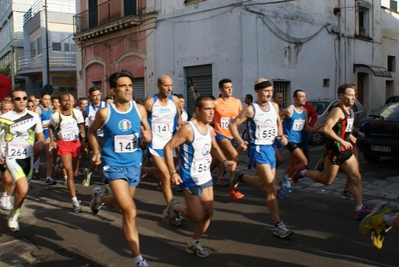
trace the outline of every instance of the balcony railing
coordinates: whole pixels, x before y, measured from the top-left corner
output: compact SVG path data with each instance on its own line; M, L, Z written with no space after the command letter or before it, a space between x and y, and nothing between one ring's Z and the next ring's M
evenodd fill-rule
M58 54L54 53L50 53L49 61L50 65L50 68L67 67L76 67L76 55L75 53L71 53L67 54L63 53ZM18 70L24 70L28 69L41 68L45 66L45 63L43 63L42 54L39 55L33 58L29 57L24 57L18 58Z
M77 34L81 33L85 31L93 29L97 27L105 25L113 21L124 18L128 16L134 16L132 17L143 15L145 8L145 1L123 0L110 0L99 5L94 8L84 11L74 16L74 33Z
M76 4L75 0L47 0L48 12L54 12L67 13L74 14L76 11ZM32 6L23 16L23 23L24 25L32 18L38 13L45 8L45 0L37 0Z

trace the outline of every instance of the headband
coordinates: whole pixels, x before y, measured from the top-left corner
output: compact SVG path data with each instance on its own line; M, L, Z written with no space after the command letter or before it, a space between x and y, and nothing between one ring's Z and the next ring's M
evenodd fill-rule
M263 82L256 84L255 83L254 89L257 90L265 88L272 86L272 83L269 81L263 81Z

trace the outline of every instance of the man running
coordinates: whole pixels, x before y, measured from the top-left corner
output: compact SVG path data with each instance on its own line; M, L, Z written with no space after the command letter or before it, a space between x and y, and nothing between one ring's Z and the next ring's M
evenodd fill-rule
M50 120L49 129L50 136L53 136L55 132L57 137L56 143L52 137L51 140L51 148L57 148L57 152L61 159L62 163L67 175L67 181L65 181L68 187L72 202L74 212L78 213L82 211L79 200L77 199L74 180L74 170L76 170L81 149L81 139L83 143L86 138L84 127L84 121L82 113L78 110L74 109L70 100L70 94L64 94L60 96L61 110L60 110L52 115Z
M327 117L323 129L327 139L323 155L325 161L324 166L324 173L317 171L312 171L305 169L305 164L301 163L296 165L293 173L292 180L295 184L299 178L304 176L308 177L314 181L327 185L332 185L340 168L347 174L347 179L351 179L351 188L355 206L355 220L362 220L371 211L362 205L362 191L361 176L357 159L353 154L352 149L356 139L352 134L352 130L354 121L354 115L351 108L356 98L356 92L354 84L344 84L338 87L337 92L339 99L339 105L333 108Z
M1 183L1 190L0 207L4 210L9 211L14 207L11 201L11 197L15 187L15 183L7 169L5 163L0 165L1 178L2 176ZM13 103L9 100L2 100L0 109L2 114L6 114L8 112L13 110ZM0 133L0 141L2 144L1 151L6 151L6 139L4 129Z
M146 168L151 176L153 176L161 181L160 185L167 203L171 201L173 195L170 182L170 174L166 165L163 150L166 144L172 137L179 125L182 125L181 116L180 101L178 97L172 95L173 82L170 76L162 75L157 80L158 93L144 101L144 106L147 111L149 124L151 128L153 139L148 145L151 156L158 170ZM178 216L174 222L175 225L179 225L184 222L184 218Z
M215 133L213 129L209 124L213 121L215 110L214 97L200 96L196 101L196 117L183 126L172 138L166 145L164 150L172 184L177 185L182 189L186 205L180 204L177 198L172 198L163 214L165 222L174 220L179 213L196 224L192 238L186 246L186 252L203 257L209 256L209 252L200 245L199 240L205 232L209 226L213 212L213 186L210 168L212 157L210 152L212 147L216 152L219 161L228 169L236 169L236 162L233 160L227 160L217 143L215 139ZM173 158L173 151L180 146L180 175L176 170Z
M86 126L89 128L94 121L97 111L102 108L106 106L105 102L101 100L101 88L97 86L94 86L89 89L89 98L91 99L91 103L86 106L84 114L86 122ZM90 185L92 173L97 169L99 175L102 179L104 177L102 167L95 165L93 161L91 161L88 169L84 169L83 174L83 179L82 183L84 187L88 187ZM104 142L103 138L104 134L102 129L100 128L97 133L97 139L99 143L101 149L103 146ZM82 158L86 158L88 150L84 150L86 151L82 151ZM108 185L106 185L105 192L108 196L110 193Z
M104 196L99 186L95 187L92 192L93 199L90 204L92 213L97 214L103 204L111 206L123 215L123 231L128 243L131 252L134 258L134 266L141 267L145 267L149 266L140 254L138 233L136 225L136 217L137 213L136 206L133 199L138 184L140 180L142 153L140 142L147 142L151 141L151 133L147 118L147 113L143 106L137 104L132 100L133 92L133 75L129 72L124 70L112 74L109 78L110 91L114 96L114 103L98 111L96 117L88 131L88 139L93 151L92 162L96 165L103 164L105 178L108 182L113 192L114 196ZM99 128L103 128L104 138L104 145L102 151L100 150L99 143L96 136Z
M276 103L271 102L273 91L272 83L268 80L264 78L260 78L255 83L256 101L244 109L236 118L231 121L229 128L241 150L245 150L249 149L251 164L257 169L257 176L250 176L237 171L236 172L232 182L234 186L240 182L245 182L257 187L261 190L266 193L266 203L275 226L273 232L273 234L281 238L285 238L293 234L292 230L288 229L280 219L278 209L276 179L276 158L273 144L276 138L285 146L287 143L287 139L283 133L282 126L278 112L279 108ZM250 121L248 130L250 138L249 142L242 139L238 131L238 126L247 120Z
M40 104L34 108L34 112L38 114L42 122L43 132L45 139L45 144L44 148L46 155L46 176L45 185L55 185L56 181L51 177L53 168L52 169L53 163L53 152L50 148L50 137L48 128L50 122L50 118L53 113L51 106L51 95L48 93L42 93L40 100ZM39 173L39 163L36 163L35 173ZM40 160L40 151L35 155L35 159Z
M45 139L43 133L42 124L37 114L26 109L27 101L28 97L26 91L19 89L15 89L12 94L13 111L8 112L0 116L0 126L6 135L6 151L0 153L0 164L4 164L4 155L5 157L6 167L15 183L14 208L9 212L8 222L8 226L12 232L19 231L20 227L18 221L22 205L29 188L28 184L32 176L34 150L40 150L43 148ZM34 145L35 135L37 139Z

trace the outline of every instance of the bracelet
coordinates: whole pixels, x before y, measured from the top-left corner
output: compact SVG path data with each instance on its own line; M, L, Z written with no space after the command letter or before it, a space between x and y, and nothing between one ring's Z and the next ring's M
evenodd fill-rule
M177 172L174 172L170 174L170 178L172 178L174 174L177 174Z
M283 135L277 135L277 137L276 135L277 139L282 139Z

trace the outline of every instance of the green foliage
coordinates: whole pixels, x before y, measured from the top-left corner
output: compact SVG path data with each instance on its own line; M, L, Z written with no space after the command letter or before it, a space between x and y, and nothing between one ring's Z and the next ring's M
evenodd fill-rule
M11 77L11 67L9 63L7 66L0 66L0 73L5 75L9 77Z

